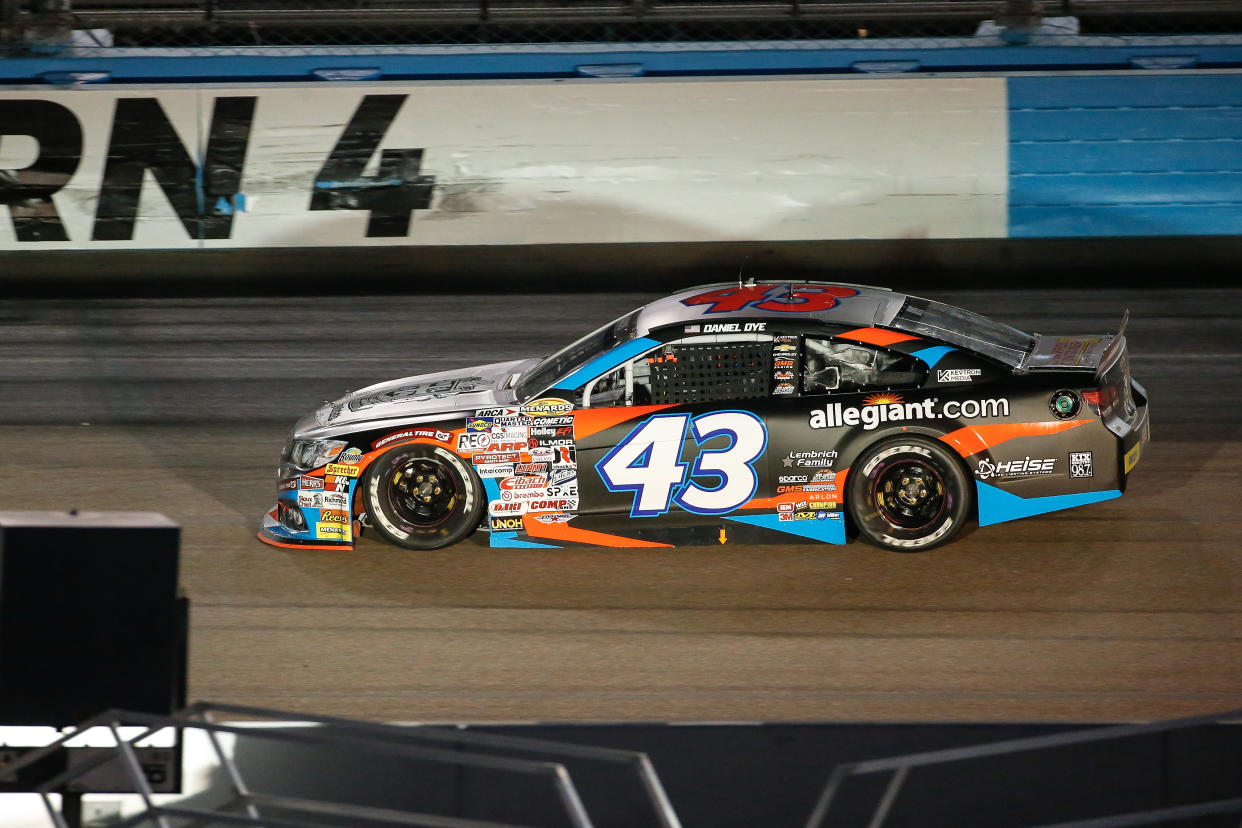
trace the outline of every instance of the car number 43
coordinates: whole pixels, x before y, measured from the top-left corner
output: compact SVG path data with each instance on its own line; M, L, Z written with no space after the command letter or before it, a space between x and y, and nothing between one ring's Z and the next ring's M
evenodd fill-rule
M767 432L762 420L748 412L732 410L712 412L691 418L689 414L654 415L637 426L595 465L604 485L612 492L633 492L632 517L650 517L666 513L673 503L687 511L700 514L720 514L732 511L750 500L758 489L758 475L753 464L762 456L767 444ZM698 447L692 463L683 462L681 456L688 431ZM702 448L704 443L721 436L729 438L728 444L718 448Z

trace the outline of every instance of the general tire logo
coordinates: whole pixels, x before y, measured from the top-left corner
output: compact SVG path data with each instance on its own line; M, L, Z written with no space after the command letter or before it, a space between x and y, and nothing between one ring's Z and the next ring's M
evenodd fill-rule
M1092 452L1086 451L1084 452L1073 452L1069 453L1070 473L1070 478L1089 478L1093 477L1093 471Z

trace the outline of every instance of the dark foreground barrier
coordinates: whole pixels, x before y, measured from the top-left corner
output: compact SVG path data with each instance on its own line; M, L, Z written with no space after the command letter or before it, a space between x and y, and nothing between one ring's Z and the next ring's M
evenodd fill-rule
M1067 725L851 724L392 726L201 702L173 718L111 712L85 724L113 731L118 743L113 753L31 786L40 791L74 783L75 774L112 765L128 775L145 808L125 822L136 826L182 818L215 825L419 825L464 828L507 826L752 826L1045 826L1095 828L1143 824L1235 826L1242 809L1242 729L1219 719L1242 716L1242 711L1149 724L1079 727ZM136 751L147 736L121 736L116 723L123 720L147 726L149 735L169 726L206 736L219 762L210 787L181 800L155 802ZM28 769L61 749L56 744L28 754L13 767ZM263 722L225 723L250 717Z

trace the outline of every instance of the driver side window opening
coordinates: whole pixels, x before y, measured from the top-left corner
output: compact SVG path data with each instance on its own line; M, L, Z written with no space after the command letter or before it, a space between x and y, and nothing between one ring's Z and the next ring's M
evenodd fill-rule
M772 391L772 339L758 333L691 337L664 344L594 380L583 389L582 407L595 407L728 401L767 397Z
M922 382L924 373L915 357L880 350L863 344L822 338L805 337L801 374L803 394L847 393L885 390L916 386Z

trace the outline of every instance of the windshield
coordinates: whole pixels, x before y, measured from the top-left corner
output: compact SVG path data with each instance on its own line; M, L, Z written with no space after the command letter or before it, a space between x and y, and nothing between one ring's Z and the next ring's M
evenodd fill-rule
M616 346L633 338L636 330L636 322L639 311L634 311L602 327L543 360L523 375L518 382L516 389L519 400L526 400L550 387L556 381L581 367L591 360Z
M924 299L910 298L892 322L893 327L913 333L931 336L975 351L998 360L1012 367L1018 367L1035 342L1032 336L1010 326L952 306Z

